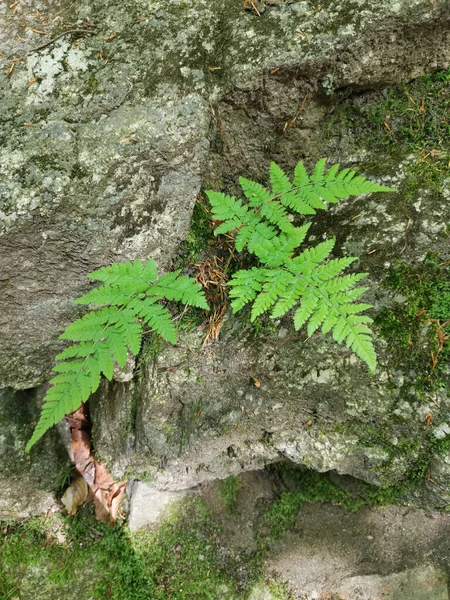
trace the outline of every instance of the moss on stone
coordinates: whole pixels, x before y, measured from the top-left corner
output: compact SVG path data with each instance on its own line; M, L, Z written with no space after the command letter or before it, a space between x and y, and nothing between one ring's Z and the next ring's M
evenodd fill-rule
M179 505L165 521L153 530L131 534L123 523L118 523L112 527L95 521L90 507L86 507L73 518L50 517L43 519L35 519L17 524L5 522L0 523L3 535L0 541L0 597L7 598L18 595L22 598L31 598L30 591L35 588L34 598L78 598L146 600L146 599L205 600L218 598L225 589L225 597L248 598L248 589L239 589L239 561L230 553L224 552L219 540L220 528L213 520L201 500L192 498ZM254 581L260 577L261 564L253 573ZM65 538L65 542L58 541L57 533Z
M191 266L199 260L201 254L208 246L214 237L210 218L205 205L203 201L197 200L192 214L190 230L187 238L181 245L174 263L177 268L184 268L187 266Z
M440 376L446 369L446 359L449 355L449 342L444 340L439 343L438 328L443 327L444 334L450 335L450 325L442 325L450 319L450 297L449 266L438 256L429 253L420 267L413 266L399 261L390 269L384 284L397 293L392 307L379 312L374 321L380 335L389 341L396 366L417 371L416 379L421 378L423 388L428 390L440 385ZM436 357L437 362L434 368L431 354Z
M232 475L227 478L221 481L219 487L219 494L223 501L225 505L228 512L231 513L235 512L237 504L237 497L239 489L242 484L240 480L235 476Z

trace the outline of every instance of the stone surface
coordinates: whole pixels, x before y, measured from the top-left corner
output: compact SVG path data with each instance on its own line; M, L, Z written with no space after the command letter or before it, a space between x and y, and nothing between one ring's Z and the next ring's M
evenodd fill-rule
M450 518L448 514L395 507L380 509L364 509L354 512L326 503L309 503L300 508L294 525L284 536L272 542L266 560L266 578L242 596L257 600L376 600L448 600L447 579L450 544ZM287 482L264 471L248 472L238 478L234 505L232 510L225 504L223 485L219 482L212 482L201 486L193 492L205 505L218 527L218 540L222 547L224 556L233 556L241 567L240 580L244 586L250 556L261 547L261 539L257 544L257 537L267 531L260 520L268 506L283 497ZM291 490L302 491L301 483L297 488L289 486ZM281 510L278 518L284 518ZM131 509L134 501L131 496Z
M0 391L0 519L23 518L44 513L51 509L56 500L55 493L63 482L61 478L68 469L68 455L56 432L52 431L37 451L31 455L25 454L25 446L31 436L39 410L43 392L25 391L17 392L8 389Z
M2 281L6 291L0 298L2 345L0 352L0 384L24 389L42 382L47 375L57 346L56 337L75 313L70 300L86 290L84 275L94 267L116 260L153 257L165 268L185 235L202 174L209 180L214 173L206 168L212 128L231 111L259 111L261 99L273 122L294 114L301 94L325 96L335 88L372 86L407 80L427 70L447 67L450 61L448 0L429 5L421 0L334 2L318 8L307 2L283 2L269 5L261 17L251 11L244 11L241 0L221 0L213 3L202 0L129 3L85 1L69 6L63 3L42 1L36 14L36 4L27 0L12 10L6 3L0 8L2 113L1 124L0 246ZM250 119L247 127L231 132L241 138L229 158L230 164L244 165L249 158L258 161L259 150L251 146L257 120ZM88 30L81 34L65 35L42 50L32 51L64 28ZM220 114L215 112L214 103L225 97ZM27 60L10 61L25 54ZM34 32L45 30L45 37ZM421 44L415 42L419 31Z
M185 496L184 492L169 492L161 491L149 485L139 481L132 481L128 483L127 492L129 505L128 524L131 532L153 525L158 522L169 508Z
M295 599L308 600L335 600L336 596L345 600L419 600L431 599L448 600L446 573L448 568L448 545L446 537L449 526L447 515L401 509L393 507L380 510L364 510L355 514L333 506L312 504L300 509L296 530L276 545L277 554L268 561L268 569L281 574L281 579L287 583Z
M323 116L333 109L332 100L356 91L405 81L450 65L450 1L428 2L421 0L331 0L324 5L312 2L266 2L261 16L243 8L242 0L165 0L130 2L87 0L75 3L23 0L17 8L0 5L0 85L2 100L0 140L0 388L28 389L47 380L55 352L62 347L56 337L78 313L71 300L88 288L84 274L110 261L152 257L166 270L188 230L195 199L202 187L234 188L239 172L263 181L272 158L289 168L303 155L311 163L325 148L316 135ZM230 318L218 345L201 352L202 332L186 334L177 348L165 350L144 372L140 382L107 385L92 404L96 449L117 473L149 473L158 487L179 489L286 458L322 471L333 469L376 484L400 482L419 459L420 448L395 453L397 441L408 443L423 433L424 407L414 395L414 373L396 372L389 363L389 349L381 339L377 342L382 367L372 379L344 348L336 348L328 339L295 337L284 323L278 332L257 337L243 322ZM332 210L319 221L313 236L337 234L339 250L362 255L361 267L369 272L376 307L390 306L393 299L377 288L386 268L402 249L402 258L418 265L428 250L442 250L449 205L443 189L436 195L424 191L406 216L403 202L394 197L360 198ZM408 160L404 155L394 164L383 164L377 174L386 184L402 185ZM380 422L386 423L396 411L399 418L384 441L366 433ZM444 389L432 400L440 405L435 424L447 420L448 400ZM337 148L329 156L359 165L366 157ZM300 126L287 137L282 130L297 115ZM41 50L33 51L61 32L65 34ZM447 497L440 494L429 503L444 505ZM307 95L308 104L301 116L297 113ZM257 390L251 376L263 383ZM66 33L70 29L84 29L83 33Z
M376 600L380 599L389 600L448 600L449 596L446 578L444 573L433 568L424 566L417 569L382 577L375 575L352 577L346 580L340 587L338 593L342 600Z
M306 333L294 333L290 319L283 319L275 331L257 332L243 319L227 315L219 342L208 347L202 347L204 332L196 330L183 334L177 346L164 348L142 373L133 393L137 401L134 429L127 441L132 449L124 455L110 436L118 412L104 394L100 410L94 407L97 447L120 476L127 469L153 471L158 485L172 489L189 487L205 481L254 469L271 462L285 459L321 471L335 470L375 485L399 485L424 457L424 445L420 443L429 433L424 423L427 412L432 411L436 427L447 419L450 403L446 386L436 389L426 400L415 388L418 372L396 364L388 343L379 335L375 341L380 364L374 377L345 347L336 345L331 338L317 335L306 341ZM450 205L445 201L446 183L437 195L418 190L421 198L420 210L408 208L408 220L399 206L404 206L405 160L382 177L384 183L399 188L400 194L356 199L332 208L317 228L313 224L312 239L321 240L324 228L327 236L336 234L344 253L361 256L358 268L369 273L367 300L375 305L375 316L387 307L399 305L396 293L382 286L387 268L395 263L402 244L402 261L419 267L428 251L434 251L445 261L450 254L445 224L450 221ZM446 477L443 473L441 489L428 480L411 501L436 507L447 506ZM418 362L427 361L431 351L425 328L418 343L424 353ZM449 459L444 453L430 466L433 474ZM405 244L405 229L411 233ZM261 384L257 389L253 378L257 378ZM353 215L360 215L353 225Z

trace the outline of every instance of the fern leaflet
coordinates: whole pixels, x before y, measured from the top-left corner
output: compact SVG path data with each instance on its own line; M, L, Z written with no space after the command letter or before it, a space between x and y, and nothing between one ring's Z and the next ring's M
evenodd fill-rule
M49 429L67 414L75 410L97 390L103 374L109 381L113 378L115 364L123 368L127 361L129 352L135 356L139 353L143 331L142 323L171 343L176 343L176 330L169 311L158 302L162 300L175 300L206 309L208 305L200 285L189 277L180 275L180 271L166 274L158 279L156 263L151 259L144 265L139 259L131 263L117 263L90 273L88 277L104 284L75 300L79 304L90 304L94 309L67 327L60 339L75 342L56 356L58 363L53 369L56 374L50 381L51 386L46 393L40 419L26 448L27 452Z

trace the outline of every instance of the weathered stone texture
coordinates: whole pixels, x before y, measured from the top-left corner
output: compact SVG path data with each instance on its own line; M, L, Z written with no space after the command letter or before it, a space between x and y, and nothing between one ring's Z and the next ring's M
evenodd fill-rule
M332 107L331 94L340 99L353 91L401 82L450 65L450 1L331 0L324 6L313 2L267 1L260 16L243 8L242 0L165 0L104 3L96 0L73 3L24 0L17 9L0 4L0 263L0 387L27 389L45 382L59 344L56 337L77 314L71 300L88 288L84 274L111 261L153 257L166 270L187 233L195 199L204 184L233 188L240 173L263 180L273 158L289 169L302 156L310 163L324 151L350 165L363 163L366 156L321 144L317 131L322 118ZM414 396L414 373L392 372L387 343L377 340L381 367L374 379L343 349L320 337L307 342L283 324L278 333L257 338L243 323L231 319L220 343L200 354L190 352L201 345L201 333L189 333L176 348L165 350L147 370L141 382L100 396L93 404L97 450L119 474L129 470L153 473L161 486L185 487L201 481L260 466L283 457L320 470L335 469L377 484L399 482L416 458L414 452L394 459L383 443L362 444L366 425L407 409L407 424L397 422L391 431L392 445L405 433L412 439L423 428L424 408ZM395 197L360 198L336 208L319 219L312 236L338 235L338 250L362 256L361 267L369 272L377 310L393 301L378 288L384 271L402 248L403 258L417 264L430 249L449 254L443 243L449 203L442 192L422 195L406 217ZM402 185L407 157L392 165L382 164L377 175L387 184ZM41 51L32 51L66 28L87 30L63 36ZM293 118L307 95L308 103L288 137L282 127ZM438 399L443 420L449 402L444 389ZM261 378L261 389L255 389L251 377ZM48 32L44 37L32 28Z

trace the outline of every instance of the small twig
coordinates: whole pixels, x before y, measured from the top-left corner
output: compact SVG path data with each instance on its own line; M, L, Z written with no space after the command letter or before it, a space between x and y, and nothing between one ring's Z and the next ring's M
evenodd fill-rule
M97 32L96 30L88 29L72 29L65 31L49 41L27 52L25 55L26 56L44 49L49 46L53 44L58 40L64 36L70 34L87 33L92 34L96 34Z

